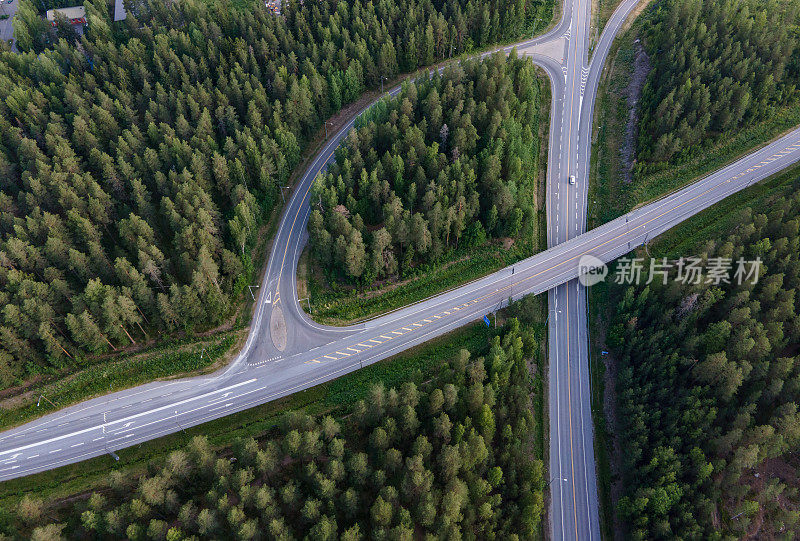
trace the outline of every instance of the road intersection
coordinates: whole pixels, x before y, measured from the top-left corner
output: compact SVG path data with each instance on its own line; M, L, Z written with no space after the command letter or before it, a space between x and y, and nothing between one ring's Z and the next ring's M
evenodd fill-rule
M258 293L252 325L246 344L233 363L213 375L148 384L77 404L0 434L0 480L18 477L108 453L273 400L349 373L457 328L526 295L549 291L550 327L550 474L557 480L551 487L551 533L553 538L600 539L588 379L586 294L577 281L579 259L587 253L607 262L613 260L727 196L800 161L800 128L696 183L585 233L586 200L592 117L600 75L613 38L638 0L624 0L603 32L591 62L587 65L590 0L567 0L561 22L544 36L515 45L520 54L527 54L550 75L553 93L547 192L548 249L509 268L393 312L350 327L331 327L312 322L299 306L296 285L297 262L308 237L305 226L311 206L310 189L316 175L332 160L332 154L354 123L353 119L326 143L296 187L285 209ZM273 335L273 321L280 318L286 335L279 341ZM565 182L571 173L578 179L573 187ZM562 41L565 55L558 57L558 41Z

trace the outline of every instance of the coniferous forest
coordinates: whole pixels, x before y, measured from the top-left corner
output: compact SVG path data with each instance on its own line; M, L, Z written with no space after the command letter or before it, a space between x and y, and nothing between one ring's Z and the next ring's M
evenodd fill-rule
M614 286L615 296L621 299L607 335L607 343L618 362L617 393L625 493L617 508L633 539L662 539L669 538L714 539L726 536L787 539L796 538L800 524L796 452L800 443L800 320L797 295L800 279L800 180L795 180L788 188L759 207L742 210L729 236L707 241L696 255L704 260L703 267L732 264L729 284L704 275L700 284L678 283L674 268L666 286L658 275L650 285ZM739 284L737 259L762 261L756 284L751 276Z
M120 471L110 473L108 488L55 506L25 496L15 510L0 509L0 535L20 539L220 539L338 540L385 539L533 539L541 535L543 512L543 465L533 451L542 421L532 415L533 382L525 359L532 359L537 346L531 332L512 318L492 341L486 357L472 358L466 349L443 367L434 380L387 389L379 383L344 418L313 417L301 412L288 413L281 424L262 440L240 439L229 451L215 452L204 437L199 436L136 479Z
M106 2L87 0L88 29L85 37L53 35L28 0L21 3L14 25L21 54L0 53L0 388L20 382L38 373L71 368L88 354L112 351L142 339L147 331L164 332L213 328L232 314L258 263L249 258L260 226L270 216L304 150L326 118L386 78L497 41L522 35L537 17L551 18L552 0L498 0L491 2L421 0L284 2L282 15L277 17L257 2L244 12L223 1L207 4L194 0L170 2L143 0L126 3L131 13L125 22L111 23Z
M660 0L655 5L644 41L654 65L642 93L637 159L645 165L689 157L705 144L714 141L719 135L769 117L779 107L800 102L800 3L788 0Z
M358 124L336 155L336 161L317 181L311 198L316 204L308 222L311 242L316 259L330 276L363 284L404 274L416 264L434 261L458 246L479 246L492 237L515 237L535 226L535 198L539 150L540 90L535 68L529 60L497 54L483 61L468 61L405 85L397 97L380 101Z

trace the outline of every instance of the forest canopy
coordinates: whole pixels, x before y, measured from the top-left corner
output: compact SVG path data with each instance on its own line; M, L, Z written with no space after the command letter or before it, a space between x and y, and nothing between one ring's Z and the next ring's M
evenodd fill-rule
M538 539L542 534L544 476L541 458L534 455L542 421L532 415L533 381L526 362L538 350L530 330L511 319L491 342L487 356L473 359L467 349L443 366L432 382L405 382L399 388L371 387L365 400L356 403L351 414L340 418L292 412L262 440L239 439L230 450L214 451L204 437L198 436L135 479L117 471L110 474L109 487L87 497L77 496L52 511L33 498L23 497L16 510L0 509L0 534L20 539L90 538L163 539L307 539L311 540L412 539Z
M800 443L800 321L797 292L800 282L800 178L778 197L773 197L763 209L743 209L735 223L739 224L728 237L706 242L698 255L706 266L733 264L731 283L709 281L705 277L697 284L677 282L674 271L665 286L659 276L649 285L615 286L613 296L620 299L606 339L618 363L617 388L625 491L617 508L633 539L693 538L714 539L729 533L738 537L789 538L797 537L800 517L796 480L798 462L794 455ZM757 281L733 279L738 259L762 261Z
M90 353L115 351L153 333L212 328L231 315L254 271L250 255L260 225L270 216L305 147L326 118L386 78L491 42L519 36L536 17L550 17L551 0L498 0L490 2L416 0L284 2L282 15L277 17L256 1L248 11L235 10L226 2L135 0L126 4L132 14L122 23L111 22L106 2L86 0L88 31L78 43L62 39L52 43L30 0L22 0L14 25L21 54L0 53L0 388L42 372L69 369Z
M768 117L780 107L800 102L800 5L795 1L781 0L658 0L653 10L644 42L654 64L642 94L638 144L638 160L646 164L673 160L689 156L722 134Z
M414 264L434 261L460 245L479 246L492 237L514 237L526 231L530 236L535 220L539 149L538 135L541 118L540 83L532 62L519 58L512 52L510 58L498 53L482 61L466 61L405 85L398 97L383 99L360 119L336 154L336 160L316 181L312 195L313 208L308 226L314 255L321 266L333 276L365 284L407 272Z

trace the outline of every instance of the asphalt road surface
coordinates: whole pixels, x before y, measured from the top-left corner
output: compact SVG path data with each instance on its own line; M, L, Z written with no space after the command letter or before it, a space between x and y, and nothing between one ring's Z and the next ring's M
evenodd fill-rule
M585 66L585 49L576 43L588 34L588 0L574 0L576 18L571 5L565 7L563 20L545 37L517 44L521 52L568 34L568 53L563 60L531 53L552 77L553 97L548 198L548 250L484 278L356 326L344 328L327 327L310 321L299 307L296 291L296 263L306 239L310 185L352 125L347 125L326 144L295 189L285 209L258 295L251 332L241 353L230 366L213 375L144 385L78 404L0 434L0 480L13 478L98 456L258 405L346 374L452 330L528 294L559 288L550 296L551 318L551 444L562 447L551 454L552 532L554 538L597 538L599 533L586 356L585 292L576 286L579 259L587 253L609 262L725 197L800 161L800 129L698 182L584 234L591 111L604 58L602 38L588 70ZM637 2L628 0L610 22L603 37L610 43L625 14ZM278 306L287 334L277 345L270 330ZM566 172L574 171L578 180L575 186L566 186Z
M155 382L80 403L0 434L0 480L13 478L98 456L236 412L315 385L384 358L464 324L471 319L435 315L428 331L397 339L408 331L386 330L387 336L354 348L350 341L372 329L382 330L381 325L412 319L414 307L353 327L343 328L320 325L310 320L299 306L296 288L296 263L307 240L306 224L310 208L309 191L316 176L332 159L333 153L356 121L354 117L329 140L314 158L306 173L294 189L282 217L260 286L250 332L242 351L229 366L213 375L166 382ZM567 19L563 20L544 36L516 44L521 47L544 42L563 32ZM285 328L285 334L276 340L272 328ZM395 96L401 89L396 86L386 94ZM509 52L513 45L495 50ZM449 297L436 303L449 302ZM411 325L416 330L423 325Z
M550 500L549 526L552 539L600 540L599 505L594 448L588 353L587 301L585 288L576 280L571 280L548 291L549 410L550 434L549 470ZM614 38L639 0L625 0L616 10L602 33L590 64L588 58L592 0L570 0L571 5L564 12L569 25L563 29L565 52L559 63L560 73L554 76L550 67L534 57L550 74L555 99L552 106L547 195L547 246L551 248L585 233L592 126L595 100L601 73ZM575 176L575 184L569 183L570 176Z
M4 41L13 40L13 31L12 22L18 7L19 0L14 0L10 3L6 0L0 0L0 16L7 15L6 19L0 21L0 40Z

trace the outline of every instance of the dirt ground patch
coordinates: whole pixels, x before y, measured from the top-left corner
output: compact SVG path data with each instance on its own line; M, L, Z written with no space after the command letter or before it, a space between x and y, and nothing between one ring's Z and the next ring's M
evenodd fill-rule
M624 142L621 150L623 166L623 182L630 183L633 179L633 169L636 163L635 155L636 149L636 137L638 132L639 114L638 104L648 75L652 68L650 60L640 40L636 39L634 43L634 59L630 82L626 90L629 113L625 130Z
M754 493L760 494L767 490L767 485L777 480L788 488L775 496L774 504L786 511L797 511L798 503L790 494L800 488L800 478L798 474L800 462L793 454L789 453L785 456L766 460L753 470L742 475L740 482L749 486ZM781 537L780 532L773 530L774 522L770 522L767 518L768 511L764 505L760 505L757 513L753 516L743 539L753 540L776 539Z

